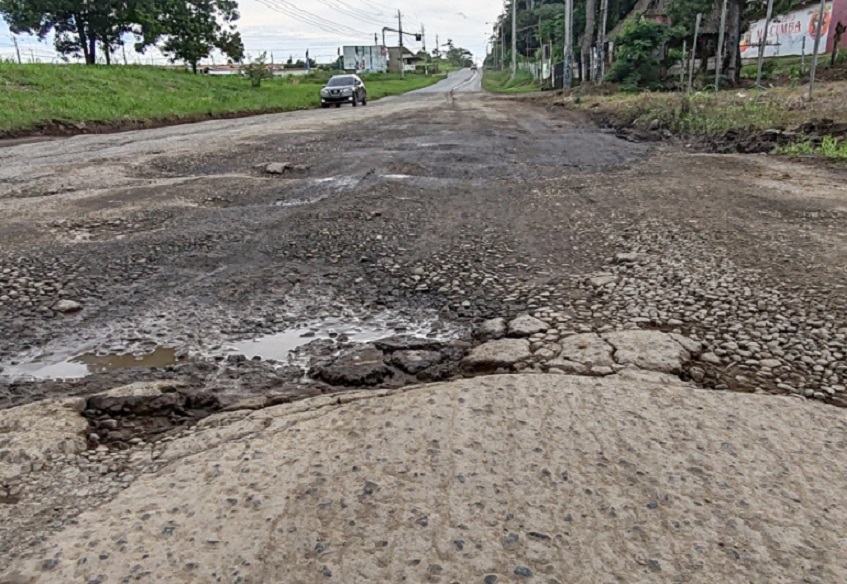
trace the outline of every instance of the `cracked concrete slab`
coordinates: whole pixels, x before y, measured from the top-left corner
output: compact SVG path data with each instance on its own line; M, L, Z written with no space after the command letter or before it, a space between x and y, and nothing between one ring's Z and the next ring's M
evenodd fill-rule
M616 364L612 356L613 347L596 333L583 333L564 338L560 343L562 347L560 358L569 361L580 363L588 367L611 367Z
M632 365L647 370L668 373L678 373L681 369L683 364L692 358L690 353L676 340L669 334L660 331L646 330L629 330L605 333L601 337L614 348L614 360L620 365Z
M14 560L0 576L1 583L160 581L178 583L215 581L264 582L449 582L514 581L518 577L547 582L640 583L846 582L843 533L847 518L847 444L831 438L847 431L847 413L799 399L698 390L660 374L634 370L640 377L589 378L560 375L491 376L395 391L374 390L327 396L251 412L226 413L208 418L190 435L161 445L160 468L139 476L112 501L86 511L61 531Z

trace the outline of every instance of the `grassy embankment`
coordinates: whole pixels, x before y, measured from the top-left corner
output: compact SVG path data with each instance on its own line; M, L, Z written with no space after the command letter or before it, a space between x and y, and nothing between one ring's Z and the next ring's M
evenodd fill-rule
M518 70L514 79L512 79L510 70L497 71L485 69L482 81L483 88L489 92L510 94L521 93L540 91L539 85L529 72Z
M822 119L831 120L837 125L847 123L847 110L844 106L844 82L832 82L817 84L813 101L806 98L807 85L777 87L766 90L749 89L715 92L698 92L688 96L678 93L616 93L604 95L579 95L578 90L565 98L565 105L589 112L593 117L607 121L617 127L656 130L667 130L677 135L700 136L716 136L731 131L751 135L757 132L764 133L770 130L797 130L805 124ZM775 151L788 154L813 154L833 158L847 158L847 143L841 131L838 136L817 135L808 137L799 131L790 144L781 146Z
M52 126L80 124L102 125L116 129L137 122L167 122L256 113L288 111L312 108L319 106L319 89L329 74L321 72L301 77L278 77L264 82L260 88L251 88L249 80L235 76L194 75L185 71L146 66L87 67L80 65L22 65L0 62L0 135L19 135L48 129ZM443 76L406 75L405 79L391 73L363 76L372 100L421 88L441 80Z

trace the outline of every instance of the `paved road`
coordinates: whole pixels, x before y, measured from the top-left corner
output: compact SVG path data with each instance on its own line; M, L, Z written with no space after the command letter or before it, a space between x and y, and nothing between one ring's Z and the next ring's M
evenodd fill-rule
M482 73L478 71L473 71L469 69L462 70L449 73L447 79L428 87L412 92L415 95L437 93L458 92L472 93L482 91Z
M468 333L487 319L531 313L529 340L502 343L514 354L505 371L585 375L577 382L530 375L434 386L335 410L342 397L324 398L301 419L263 410L239 426L244 409L224 415L197 437L123 452L57 457L58 441L47 464L3 452L31 474L0 487L0 555L38 581L53 581L118 571L173 561L171 541L185 542L192 552L154 576L251 573L264 582L287 570L306 583L325 568L342 581L452 581L488 574L559 581L843 582L843 424L847 395L847 189L842 170L776 158L687 154L685 149L625 142L568 112L470 91L479 80L459 71L439 88L363 108L301 112L14 146L0 152L0 408L68 394L87 395L131 382L161 380L192 398L173 408L173 391L139 415L93 414L98 439L129 448L133 435L151 436L219 407L252 408L373 384L400 385L462 376L455 364L475 342ZM676 387L676 381L622 384L613 372L638 359L605 341L615 329L657 329L699 340L701 355L681 353L681 340L669 341L680 361L669 371L700 388L762 394L741 396ZM357 343L405 330L444 340L438 349L390 351ZM8 415L0 434L28 444L69 428L38 422L40 403L30 424ZM63 376L70 366L88 375L71 381L21 379L20 371ZM334 375L303 378L310 363ZM291 362L282 361L286 347L304 344ZM275 476L276 469L299 464L302 472ZM46 533L67 528L64 536L40 544ZM84 508L112 501L71 523ZM331 525L329 541L309 539ZM184 496L184 506L160 504ZM198 499L196 484L210 483Z
M376 101L361 109L344 108L327 111L312 110L209 122L103 135L88 135L9 146L0 150L0 199L17 191L17 186L26 183L30 190L64 191L93 186L105 186L125 182L114 176L109 176L111 168L103 168L92 183L89 169L79 173L76 167L89 162L111 160L123 162L151 155L179 155L218 150L240 140L259 140L264 136L277 136L281 132L297 132L327 128L346 123L366 123L376 119L416 110L442 107L444 98L454 91L465 92L481 91L481 75L467 69L450 73L446 79L434 85L403 96L395 96Z
M622 141L571 114L471 91L479 79L458 71L440 89L391 100L374 107L273 115L17 146L0 150L0 366L7 368L0 394L8 405L56 391L93 391L117 382L167 375L205 386L223 348L244 339L285 331L305 322L320 336L327 321L393 330L413 327L435 335L466 329L486 318L544 311L557 324L549 339L555 345L570 333L632 326L676 330L708 341L714 359L683 373L710 387L797 394L844 404L847 340L847 221L847 191L837 170L760 157L717 157ZM54 382L11 385L17 374L91 352L151 351L156 348L190 354L172 370L109 370L69 384ZM301 371L262 365L225 362L215 387L264 387L301 378ZM55 310L59 297L79 302L85 309L69 315ZM266 164L288 163L285 174L267 174Z
M390 393L376 390L314 400L253 411L241 410L206 419L195 431L174 440L103 454L92 463L77 455L25 477L21 503L0 505L0 531L19 524L19 556L4 555L0 576L3 584L146 581L178 584L226 580L249 584L338 582L360 584L403 582L641 584L841 583L847 580L844 527L847 522L847 445L835 437L847 431L845 412L795 399L694 391L675 382L523 375L471 379ZM48 428L29 443L62 439L69 429L43 420L30 408L15 439L34 426ZM127 480L85 469L119 464Z

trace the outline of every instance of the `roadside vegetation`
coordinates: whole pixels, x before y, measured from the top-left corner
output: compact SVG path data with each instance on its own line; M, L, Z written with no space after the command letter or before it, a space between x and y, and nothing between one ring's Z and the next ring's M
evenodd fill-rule
M0 136L19 135L42 131L83 131L101 125L117 129L139 122L175 122L226 116L307 109L319 106L319 89L332 72L321 71L310 75L265 79L259 87L253 87L249 79L238 76L193 75L186 70L147 66L88 67L81 65L53 65L0 63ZM371 100L399 94L430 85L442 79L443 75L416 75L374 74L363 76Z
M696 92L690 95L662 92L655 93L566 96L564 101L574 107L592 112L593 116L604 118L618 126L631 126L656 130L665 129L677 134L692 133L713 133L742 128L763 130L798 126L816 117L847 123L847 111L843 106L843 87L838 84L821 85L815 101L810 102L804 98L803 88L777 88L766 91L754 90L735 90L716 92Z
M807 100L805 86L772 88L767 90L727 90L719 92L695 92L690 94L663 92L622 93L609 86L603 86L554 98L554 104L584 111L600 124L610 126L621 132L646 138L645 133L674 135L684 137L689 141L711 144L719 151L773 152L787 154L805 154L841 159L847 158L847 112L843 105L843 83L820 83L814 101Z
M523 93L539 91L540 87L538 83L530 73L519 69L513 80L510 70L497 71L491 70L485 70L482 80L483 88L487 91L498 93Z
M840 139L830 136L825 136L818 145L810 141L791 144L783 147L779 147L776 152L782 154L800 156L806 155L819 156L836 160L847 160L847 140Z

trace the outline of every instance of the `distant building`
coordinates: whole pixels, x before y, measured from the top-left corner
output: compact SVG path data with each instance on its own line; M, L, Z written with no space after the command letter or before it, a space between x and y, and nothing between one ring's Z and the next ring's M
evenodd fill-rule
M242 66L237 64L229 64L227 65L213 65L201 67L201 71L205 74L217 76L224 75L238 75L242 73ZM272 64L268 63L267 66L274 76L299 75L304 75L309 72L305 69L298 69L288 68L282 64Z
M422 59L405 47L388 47L389 59L389 71L395 73L400 73L401 71L414 72L416 68L416 64Z
M347 46L343 47L343 68L345 71L358 73L363 72L373 73L386 72L389 66L388 61L388 49L384 46L374 45L376 46Z

